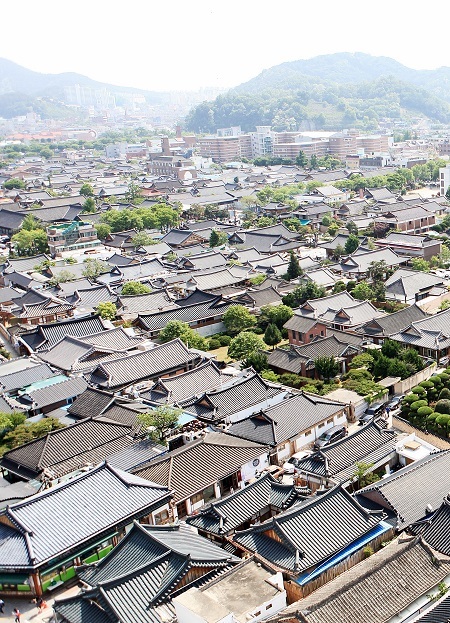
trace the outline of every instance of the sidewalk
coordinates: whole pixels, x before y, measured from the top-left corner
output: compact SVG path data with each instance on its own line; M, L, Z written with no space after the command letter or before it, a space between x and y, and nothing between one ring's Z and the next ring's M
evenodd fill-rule
M20 608L21 616L21 623L53 623L54 617L52 605L56 599L61 599L74 596L80 592L79 586L76 586L69 589L63 590L51 598L46 598L47 606L39 615L37 606L28 599L24 599L12 597L5 597L4 614L0 614L0 623L14 623L14 615L11 613L14 607Z

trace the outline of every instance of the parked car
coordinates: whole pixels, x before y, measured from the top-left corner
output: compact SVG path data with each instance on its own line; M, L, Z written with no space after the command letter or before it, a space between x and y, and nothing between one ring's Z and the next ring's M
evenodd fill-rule
M381 416L385 411L387 404L386 402L376 402L371 405L366 409L364 413L359 419L359 425L365 424L371 421L376 417Z
M284 473L289 474L293 474L297 465L298 461L302 459L311 454L311 451L299 451L291 456L283 465L283 469Z
M387 404L385 408L389 408L391 412L392 411L399 409L402 401L405 396L404 394L395 394L391 399Z
M329 429L321 434L316 440L313 446L315 450L319 450L328 445L343 438L347 435L347 430L346 426L342 425L338 425Z

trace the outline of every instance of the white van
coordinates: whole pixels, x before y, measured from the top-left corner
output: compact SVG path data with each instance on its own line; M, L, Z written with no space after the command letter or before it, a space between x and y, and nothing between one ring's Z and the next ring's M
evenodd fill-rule
M292 474L295 472L295 468L298 461L308 456L312 453L311 450L303 450L305 451L300 451L292 455L288 460L288 461L283 464L283 469L284 473L288 474Z

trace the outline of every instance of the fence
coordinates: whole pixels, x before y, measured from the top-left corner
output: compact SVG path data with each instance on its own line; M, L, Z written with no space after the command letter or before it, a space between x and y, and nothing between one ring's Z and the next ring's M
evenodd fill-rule
M393 388L394 394L404 394L410 390L421 382L430 378L437 368L437 364L434 362L426 368L407 378L394 384Z

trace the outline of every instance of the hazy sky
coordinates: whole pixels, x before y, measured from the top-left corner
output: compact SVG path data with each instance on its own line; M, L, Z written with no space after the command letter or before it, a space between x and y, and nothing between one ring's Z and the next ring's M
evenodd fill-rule
M445 34L450 15L450 3L441 0L430 5L403 0L379 0L375 3L351 0L346 1L270 0L129 0L125 2L98 0L39 0L25 0L21 3L3 2L1 7L2 31L0 38L0 56L36 71L54 73L74 71L103 82L152 90L195 90L205 87L233 87L253 77L265 69L284 62L337 52L363 52L378 56L387 56L415 69L434 69L440 66L450 66L450 47Z

